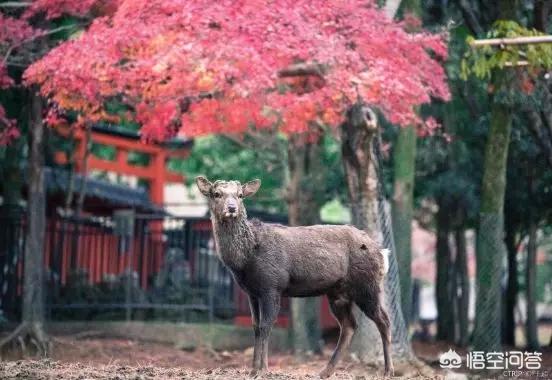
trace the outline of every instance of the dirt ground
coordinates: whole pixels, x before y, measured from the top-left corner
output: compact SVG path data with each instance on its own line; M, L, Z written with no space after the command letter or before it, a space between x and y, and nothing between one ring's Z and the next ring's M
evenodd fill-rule
M0 363L0 379L80 379L117 379L121 380L170 379L222 379L247 379L253 350L216 352L205 348L192 351L183 351L166 345L120 339L112 339L72 336L53 337L53 346L50 359L22 360L8 352ZM322 356L312 356L302 361L287 353L271 353L269 359L270 372L262 378L269 380L318 379L317 373L324 367L333 347L328 346ZM438 361L438 353L449 348L436 344L426 344L414 343L417 356L429 365L420 370L407 369L397 366L395 374L411 379L433 379L442 378L444 373L436 369ZM375 368L367 367L349 358L342 362L332 379L368 380L381 378L381 367ZM552 355L549 351L545 356L551 362L546 364L552 366Z
M118 379L122 380L139 379L248 379L249 367L252 357L252 350L216 352L205 348L191 352L183 351L167 345L121 339L113 339L67 336L61 337L53 337L51 357L47 359L21 360L13 352L4 353L4 361L0 362L0 379ZM262 379L284 380L299 379L316 379L318 372L322 370L331 353L332 347L328 346L321 357L314 355L302 361L287 353L271 353L269 357L270 372ZM363 366L349 358L341 364L332 379L380 379L382 369ZM407 378L436 378L438 373L426 372L426 377L410 370ZM399 367L397 372L405 371Z

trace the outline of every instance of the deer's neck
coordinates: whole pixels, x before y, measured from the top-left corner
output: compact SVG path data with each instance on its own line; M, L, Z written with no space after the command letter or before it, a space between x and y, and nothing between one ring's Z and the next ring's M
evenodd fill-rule
M234 270L239 270L243 268L251 254L255 245L255 235L250 224L246 218L239 218L236 220L222 220L212 217L213 229L216 245L217 253L226 266Z

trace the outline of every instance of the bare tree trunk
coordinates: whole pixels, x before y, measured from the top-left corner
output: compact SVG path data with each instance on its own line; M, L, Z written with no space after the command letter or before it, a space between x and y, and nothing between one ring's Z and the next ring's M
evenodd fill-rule
M288 149L289 181L287 194L289 222L290 226L310 225L320 223L319 212L320 206L316 200L316 191L320 191L322 185L319 177L321 172L320 163L320 147L318 143L311 143L304 136L298 135L289 136ZM321 330L319 314L320 308L320 297L310 297L308 298L291 298L291 334L292 346L296 354L315 353L321 353L322 349L321 340Z
M456 269L457 286L460 291L460 295L457 298L457 307L458 335L457 344L462 347L466 347L468 343L469 329L469 318L470 288L468 272L468 266L465 231L463 228L459 228L455 231L456 253L456 259L455 263Z
M372 141L377 130L377 120L366 121L361 104L356 104L349 110L347 121L340 127L342 150L342 157L347 185L353 224L358 228L364 230L373 238L379 241L379 236L377 214L378 207L377 198L377 177L371 155ZM355 306L354 313L358 326L351 345L351 351L363 362L373 364L383 355L383 350L380 344L374 344L380 340L380 335L375 325Z
M530 220L529 231L529 237L527 249L526 282L526 292L527 312L526 329L527 345L528 349L535 350L539 349L538 328L536 310L536 274L537 238L537 228L536 223L532 220Z
M29 127L30 131L29 185L28 196L28 221L25 252L24 257L23 301L22 314L22 322L18 328L7 337L0 342L0 348L11 341L20 342L23 353L26 354L26 344L30 343L34 345L40 354L46 355L48 351L48 342L44 327L45 316L44 273L44 241L46 224L45 213L46 208L44 178L44 140L45 130L42 119L42 100L37 92L33 91L30 95Z
M413 202L414 188L416 152L416 132L413 126L400 128L394 151L394 191L392 201L392 216L394 237L400 276L402 309L405 320L408 325L411 314L412 292L412 283L411 272L412 254L411 250L412 238Z
M505 242L507 251L508 271L508 279L505 299L503 327L503 342L508 345L515 346L515 330L516 326L515 317L515 309L517 302L518 284L517 245L515 239L515 229L510 220L506 226Z
M382 242L383 238L379 224L381 211L385 206L379 207L379 197L378 174L376 170L376 158L372 156L372 146L378 127L376 114L368 107L358 102L349 109L346 120L340 127L342 154L353 222L356 227L364 230L377 241ZM417 365L412 360L410 343L407 330L405 326L400 305L400 290L396 260L391 256L390 261L390 269L385 281L385 297L392 328L392 353L395 359ZM374 324L355 307L354 312L358 327L353 339L351 350L363 362L372 364L382 359L382 350L381 345L373 343L381 339ZM388 276L393 272L393 277Z
M31 113L30 117L31 141L31 147L29 167L28 228L24 265L23 308L22 318L24 323L29 323L34 331L43 334L43 326L45 317L44 274L43 256L44 252L44 242L46 222L45 216L46 206L46 199L44 177L44 138L45 130L42 119L42 99L35 92L31 97Z
M501 345L501 302L502 298L500 282L505 248L503 238L504 225L503 216L504 197L506 184L506 166L512 119L508 109L504 109L503 105L494 104L491 114L491 127L489 132L485 156L484 172L481 196L481 206L480 219L477 243L477 282L476 321L473 337L475 349L486 351L499 350Z
M454 329L453 308L451 300L451 285L452 279L450 275L450 271L452 264L451 252L449 244L450 228L450 216L446 206L441 202L439 202L439 209L437 215L437 256L436 260L437 264L436 283L436 301L438 314L437 321L437 339L450 342L454 342Z

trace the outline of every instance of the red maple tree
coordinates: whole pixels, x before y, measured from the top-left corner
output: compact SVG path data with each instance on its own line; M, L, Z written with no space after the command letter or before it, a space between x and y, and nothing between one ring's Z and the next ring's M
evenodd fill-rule
M446 100L450 97L442 64L447 55L445 36L408 31L411 20L404 23L389 20L373 1L361 0L194 0L122 0L109 3L113 10L110 15L96 19L86 32L54 49L27 70L25 76L27 83L40 85L42 93L62 109L76 111L86 120L95 121L114 118L106 111L106 105L114 101L129 107L128 117L139 121L144 139L164 139L179 132L188 135L225 132L242 132L252 125L260 128L278 122L284 133L306 132L312 122L335 125L341 121L344 110L359 97L379 108L393 124L434 126L433 120L426 123L414 112L416 106L429 102L432 97ZM58 2L59 7L46 11L48 15L58 15L70 1Z
M65 16L73 16L79 18L90 18L115 12L118 0L37 0L32 2L6 2L0 9L0 91L20 84L9 74L8 67L13 65L19 68L31 64L33 60L41 58L45 51L52 47L51 44L42 44L40 48L36 44L51 34L61 31L65 27L58 27L48 21ZM14 120L7 117L5 109L0 103L0 145L6 144L19 135L16 125Z

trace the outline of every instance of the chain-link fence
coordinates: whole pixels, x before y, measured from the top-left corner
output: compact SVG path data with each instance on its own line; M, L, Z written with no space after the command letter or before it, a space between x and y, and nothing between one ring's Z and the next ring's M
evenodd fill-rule
M476 292L477 296L476 301L477 318L473 338L474 348L486 350L501 350L501 318L502 306L501 283L503 271L502 265L506 249L503 238L503 215L482 213L480 217L480 222L477 239L477 273L478 279Z
M380 136L378 134L374 139L372 147L373 151L374 166L377 174L378 214L378 226L381 233L382 245L390 250L389 259L389 268L385 282L385 298L389 315L391 320L392 338L392 345L393 355L402 359L408 359L413 356L408 331L401 308L401 300L399 271L394 242L392 225L390 215L389 204L386 200L383 185L382 160Z

